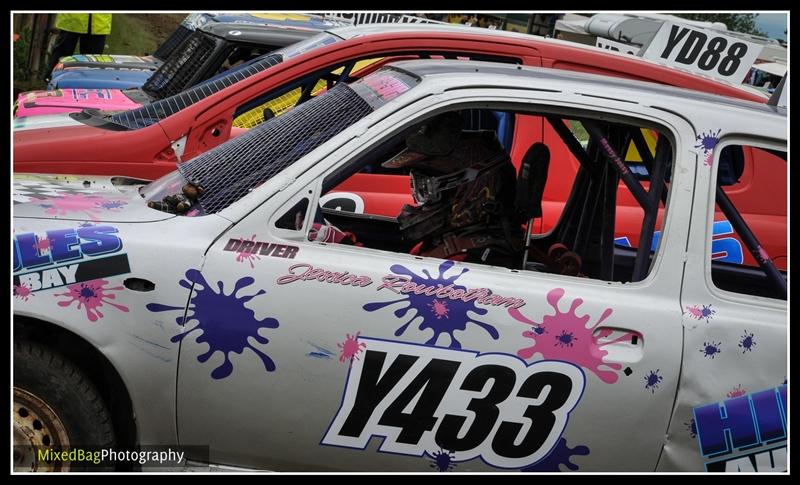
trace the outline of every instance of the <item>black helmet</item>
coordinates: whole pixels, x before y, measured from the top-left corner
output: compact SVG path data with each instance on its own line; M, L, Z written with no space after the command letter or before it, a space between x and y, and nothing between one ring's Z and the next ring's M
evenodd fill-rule
M407 240L419 240L425 237L443 233L455 228L464 228L477 224L491 224L494 218L512 210L515 186L515 171L508 155L500 143L494 131L487 130L469 131L460 129L463 124L461 117L455 113L447 113L431 120L407 138L406 144L408 148L382 166L392 168L409 167L412 192L418 207L406 206L398 217L400 228Z

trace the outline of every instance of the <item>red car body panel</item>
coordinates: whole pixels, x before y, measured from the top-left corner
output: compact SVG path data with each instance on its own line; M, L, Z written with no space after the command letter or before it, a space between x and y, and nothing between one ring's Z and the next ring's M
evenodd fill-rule
M113 131L90 127L79 127L25 130L14 133L14 170L21 172L121 175L153 179L174 170L177 159L169 144L186 136L182 159L187 160L241 133L239 129L232 130L232 121L237 107L280 86L324 68L355 59L407 55L422 51L514 58L526 65L555 68L655 82L764 103L766 98L740 88L636 58L534 37L524 40L485 33L409 31L365 35L342 41L296 56L220 91L148 127L127 131ZM771 168L761 160L766 153L755 156L748 151L746 164L753 172L753 166L764 166L765 180L752 176L727 190L736 206L745 208L743 215L781 268L786 265L785 185L782 199L762 196L777 190L769 174ZM537 116L517 116L511 157L517 167L528 146L540 140L550 147L552 159L561 161L563 173L549 177L544 196L544 216L535 222L534 232L545 233L557 222L579 164L550 126ZM358 193L365 201L365 212L395 216L404 203L411 203L408 176L358 174L340 185L335 191ZM618 235L639 233L642 212L625 187L621 185ZM745 263L756 264L751 255L745 254Z

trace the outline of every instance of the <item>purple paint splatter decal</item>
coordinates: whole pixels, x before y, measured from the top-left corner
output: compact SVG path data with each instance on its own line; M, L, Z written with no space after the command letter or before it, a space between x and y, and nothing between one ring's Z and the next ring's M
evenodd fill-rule
M702 347L699 351L706 357L713 359L715 358L715 355L721 353L721 342L709 341L711 342L704 342Z
M236 252L236 262L241 262L248 261L252 270L254 266L253 261L257 259L260 260L261 258L255 253L248 251L255 246L256 239L256 235L254 234L251 239L243 239L243 241L249 241L253 244L243 244L239 247L246 247L246 250Z
M340 350L340 356L339 358L340 362L348 361L351 367L354 359L358 360L358 354L363 351L367 347L366 343L360 342L359 344L358 339L360 332L358 332L354 335L346 334L346 338L344 342L336 344Z
M48 209L44 212L49 215L62 216L66 216L73 212L79 212L84 214L94 221L99 221L97 214L105 210L117 211L128 202L120 201L116 201L97 196L89 196L82 194L70 194L59 198L45 199L40 206Z
M430 455L432 460L430 466L440 472L452 471L455 466L453 462L455 456L448 451L440 449L438 452L434 452Z
M701 149L705 157L704 160L705 165L710 166L712 165L713 157L713 152L719 141L719 135L722 129L718 129L716 132L710 131L697 136L696 139L698 143L695 148Z
M20 300L24 301L28 301L29 297L34 296L34 294L28 286L24 284L18 285L13 285L13 293L14 297Z
M684 422L686 429L692 439L696 438L697 434L697 429L695 420L692 416L690 422Z
M565 465L571 471L575 471L580 468L571 462L572 456L578 456L587 455L591 452L587 446L579 445L573 448L569 448L565 438L561 437L555 448L544 458L531 466L521 469L522 472L561 472L560 465Z
M609 352L601 347L631 338L629 333L610 341L600 342L614 332L610 329L604 329L594 334L594 330L614 312L608 307L601 315L595 324L586 327L591 315L578 316L576 310L584 301L580 298L574 298L568 312L564 313L559 310L558 303L565 294L565 290L557 287L547 294L546 300L555 311L554 315L544 315L540 324L526 317L517 309L509 309L510 316L519 322L533 326L531 330L524 331L522 335L533 340L533 345L518 350L517 355L526 360L531 358L538 352L547 360L561 360L574 363L591 371L606 383L614 383L619 379L618 373L622 368L621 364L602 361Z
M263 328L273 329L279 327L279 322L273 318L257 319L253 310L247 308L243 305L255 297L267 293L262 289L252 295L237 297L239 291L253 284L255 280L251 277L244 277L237 280L231 293L225 294L222 281L216 282L220 291L216 292L197 269L191 269L186 272L186 278L179 281L180 286L189 289L195 286L186 317L180 316L175 319L178 324L184 326L193 320L197 322L195 326L171 338L172 342L177 342L196 330L201 333L196 339L196 343L207 343L210 349L197 357L198 362L204 363L217 352L221 352L225 360L211 372L211 377L218 380L227 377L233 372L233 364L230 359L230 353L240 354L247 348L254 352L262 361L266 371L273 372L276 367L272 359L248 342L251 337L258 343L266 344L270 341L257 332ZM184 306L171 306L154 303L146 304L148 310L155 312L178 310L183 312Z
M124 290L124 286L110 287L105 287L110 283L103 279L90 280L92 281L73 284L67 287L68 292L55 294L54 297L64 296L68 298L58 302L58 306L67 307L71 306L74 302L78 303L77 307L79 310L83 306L86 312L88 320L92 322L96 321L104 316L100 309L104 303L114 307L123 312L129 312L128 307L111 302L117 296L109 292Z
M663 377L659 375L660 369L657 369L654 371L651 370L644 378L645 382L645 389L650 389L652 394L654 394L659 385L662 381Z
M705 319L707 323L716 314L716 310L712 310L711 305L703 305L702 308L698 305L691 306L686 306L687 311L691 316L697 320L701 320Z
M742 396L746 394L747 392L742 386L740 383L739 385L735 387L729 392L725 395L729 398L733 398Z
M394 336L401 336L412 322L418 318L423 319L417 328L421 331L429 329L433 330L433 336L424 344L429 345L437 345L440 335L448 334L450 338L449 348L461 349L461 344L455 336L455 331L465 331L468 323L472 323L479 326L484 330L496 341L499 337L498 331L491 325L474 319L468 315L468 311L478 315L485 315L489 310L477 307L475 301L449 300L446 305L441 301L425 294L408 293L400 299L390 301L369 303L363 306L364 311L372 312L397 303L406 303L402 307L394 311L394 315L399 319L403 319L408 316L409 312L413 312L409 319L395 331ZM392 265L390 269L395 274L408 276L413 283L434 287L438 285L442 287L451 286L454 291L466 291L465 287L453 284L456 280L469 270L465 268L459 273L445 278L445 273L455 265L454 261L448 260L441 263L438 276L434 277L425 269L421 270L425 276L418 275L402 265Z
M741 338L738 345L742 349L742 353L752 352L756 344L753 333L748 333L746 329L744 334Z

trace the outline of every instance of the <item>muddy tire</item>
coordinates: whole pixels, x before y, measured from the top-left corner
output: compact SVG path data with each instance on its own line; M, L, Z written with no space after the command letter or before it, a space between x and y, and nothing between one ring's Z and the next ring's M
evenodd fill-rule
M112 470L113 466L108 462L93 463L98 460L66 461L40 459L37 450L51 447L59 449L82 449L86 451L112 448L114 444L114 435L110 413L94 385L75 365L60 354L40 344L23 340L14 342L14 410L14 466L16 471L75 471Z

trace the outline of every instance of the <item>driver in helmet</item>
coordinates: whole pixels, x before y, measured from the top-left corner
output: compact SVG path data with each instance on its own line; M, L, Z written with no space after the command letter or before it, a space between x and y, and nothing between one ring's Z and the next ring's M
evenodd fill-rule
M388 168L410 167L411 187L416 206L404 205L398 218L401 233L404 240L416 244L410 253L425 256L511 267L517 265L523 236L521 224L515 222L514 205L516 185L515 169L508 154L502 146L493 130L464 130L462 117L456 113L446 113L428 121L406 139L407 149L382 165Z

